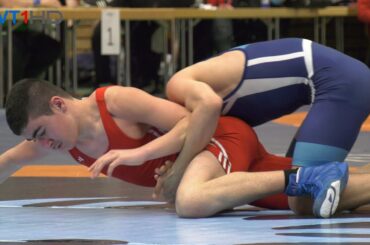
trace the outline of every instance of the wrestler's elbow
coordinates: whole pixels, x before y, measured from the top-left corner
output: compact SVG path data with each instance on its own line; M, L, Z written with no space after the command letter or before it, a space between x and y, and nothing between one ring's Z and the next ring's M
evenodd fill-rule
M208 85L204 84L203 85L208 87L208 89L204 89L205 92L201 93L198 97L198 103L209 112L213 112L220 113L223 103L223 102L222 98L211 89L210 89Z

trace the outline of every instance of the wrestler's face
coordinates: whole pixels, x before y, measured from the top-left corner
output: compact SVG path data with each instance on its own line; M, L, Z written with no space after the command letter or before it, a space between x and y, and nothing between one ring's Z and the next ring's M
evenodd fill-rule
M27 140L34 141L39 144L44 148L54 150L63 151L67 151L73 148L76 144L78 134L78 130L75 121L72 116L68 112L66 106L63 101L59 101L56 105L51 104L51 109L53 113L50 115L45 115L34 118L30 118L27 125L22 134Z

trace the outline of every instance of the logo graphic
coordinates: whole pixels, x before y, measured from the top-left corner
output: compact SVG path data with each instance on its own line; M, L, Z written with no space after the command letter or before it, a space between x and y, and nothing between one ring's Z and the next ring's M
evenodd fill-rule
M0 13L0 25L3 25L8 19L12 21L12 24L16 24L18 20L22 21L25 25L29 23L31 24L35 21L40 21L44 24L56 24L56 25L60 24L64 20L63 15L60 11L54 10L36 11L38 12L27 10L6 10L2 13Z

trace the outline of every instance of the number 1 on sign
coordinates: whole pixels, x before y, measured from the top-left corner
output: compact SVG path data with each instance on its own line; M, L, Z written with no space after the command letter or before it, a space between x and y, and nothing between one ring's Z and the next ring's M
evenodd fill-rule
M113 40L112 33L112 28L110 27L108 28L109 36L109 40L108 44L109 46L113 46L114 45L113 42L112 38Z
M101 51L103 55L119 55L121 46L120 47L121 40L120 29L120 21L119 10L113 9L107 9L102 11L101 22L101 43L102 47Z

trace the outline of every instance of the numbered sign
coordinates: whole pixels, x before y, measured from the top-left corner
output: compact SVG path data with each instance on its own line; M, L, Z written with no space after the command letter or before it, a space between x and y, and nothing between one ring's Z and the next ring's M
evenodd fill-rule
M119 55L121 46L121 35L120 30L121 32L120 23L120 13L118 9L107 9L102 11L101 22L101 51L103 55Z

